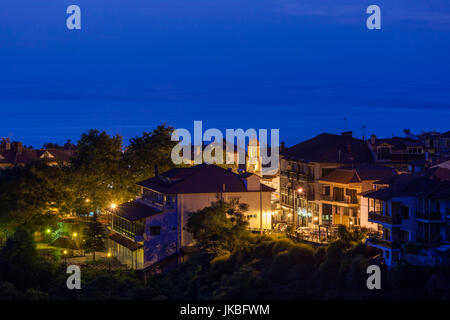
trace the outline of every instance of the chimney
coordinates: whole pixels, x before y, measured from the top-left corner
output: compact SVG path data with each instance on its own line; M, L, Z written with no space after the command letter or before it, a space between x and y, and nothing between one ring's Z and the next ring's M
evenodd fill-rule
M158 165L155 165L154 168L155 173L155 177L158 177Z
M372 134L370 140L370 142L373 146L376 142L376 136Z

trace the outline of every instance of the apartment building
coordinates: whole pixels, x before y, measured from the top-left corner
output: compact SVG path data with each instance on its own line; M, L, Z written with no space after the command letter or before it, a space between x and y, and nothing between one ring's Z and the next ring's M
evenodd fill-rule
M382 250L385 263L389 266L395 265L402 260L413 264L426 265L446 264L450 263L450 170L442 167L434 167L424 172L407 174L374 183L374 190L365 194L362 200L368 206L368 221L377 224L382 232L382 239L374 238L369 239L368 244Z
M364 165L355 167L345 167L339 168L320 178L319 182L322 188L322 192L320 196L320 202L324 212L322 213L332 217L332 223L345 225L346 227L357 226L376 229L376 225L368 222L368 216L367 211L361 208L361 193L371 190L373 190L373 183L379 180L391 178L397 175L396 171L390 167L371 165Z
M276 217L278 221L283 221L291 224L304 226L319 225L329 225L333 223L332 203L322 202L323 186L320 179L328 175L340 167L356 166L366 164L373 164L374 160L372 153L365 141L351 137L353 132L345 132L339 135L324 133L313 138L288 148L284 148L281 152L280 161L280 175L281 213ZM331 196L325 194L325 198Z
M429 155L425 149L423 141L410 135L407 137L396 137L379 139L373 134L368 142L368 147L372 150L376 163L382 165L390 166L399 170L408 171L408 166L413 162L422 161L420 162L426 161Z
M156 268L162 268L166 264L172 264L195 248L195 241L190 233L186 229L186 225L191 213L195 212L209 206L220 198L226 201L237 200L241 203L246 203L249 207L245 214L249 222L249 228L253 230L268 230L272 228L271 193L275 190L262 184L258 176L250 173L242 174L237 174L231 171L214 165L201 164L196 166L185 168L177 168L161 174L155 173L155 177L136 184L141 187L141 197L133 201L122 204L111 210L112 219L109 249L121 262L135 269Z

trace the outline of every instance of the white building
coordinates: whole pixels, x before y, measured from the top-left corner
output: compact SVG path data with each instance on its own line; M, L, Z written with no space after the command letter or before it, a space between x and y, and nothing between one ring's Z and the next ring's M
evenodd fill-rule
M122 204L112 211L112 222L110 238L110 250L121 262L135 269L140 269L154 267L162 267L166 263L176 263L179 257L192 251L195 244L193 237L185 228L190 214L209 206L220 198L226 201L237 200L241 203L248 204L248 210L245 214L249 222L249 228L255 230L264 230L271 229L271 195L273 189L260 183L260 178L253 174L246 174L240 175L214 165L203 164L192 167L175 169L138 183L142 191L142 196L137 200Z
M369 239L369 245L381 249L386 265L391 266L402 260L414 264L425 265L450 264L450 170L436 167L422 173L404 174L388 181L380 182L388 186L380 189L380 185L375 184L378 190L365 194L363 201L367 203L369 221L378 225L383 234L381 239L375 238Z

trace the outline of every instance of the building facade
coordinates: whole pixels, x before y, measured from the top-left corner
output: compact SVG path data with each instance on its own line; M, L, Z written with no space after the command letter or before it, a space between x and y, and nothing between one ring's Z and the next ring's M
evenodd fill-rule
M113 219L111 227L110 242L110 249L121 262L137 269L156 268L166 263L173 264L182 256L194 249L196 244L192 235L185 228L191 214L208 206L220 199L227 201L235 200L248 205L248 211L244 213L248 220L250 229L258 231L270 230L272 226L271 195L273 189L261 184L259 176L251 174L237 174L217 166L204 164L186 168L177 168L138 183L142 190L140 199L120 205L111 212Z
M281 151L280 164L280 200L282 211L276 220L300 226L329 225L333 224L333 205L327 202L330 195L324 194L321 179L334 171L339 167L366 164L373 164L374 160L372 154L365 141L353 138L351 132L346 132L339 135L325 133Z
M368 244L382 250L385 263L389 266L394 266L402 260L414 264L425 265L450 264L450 170L443 168L435 167L421 173L404 174L394 178L374 184L374 191L365 194L362 201L366 202L368 209L369 221L377 224L382 232L382 239L370 238Z
M332 172L319 179L322 189L320 200L321 205L327 207L331 212L333 224L340 224L348 227L357 226L368 228L376 229L376 224L368 222L368 215L361 201L361 193L371 190L373 190L373 183L383 179L391 178L397 175L396 171L390 167L370 165L362 165L364 166L338 168Z

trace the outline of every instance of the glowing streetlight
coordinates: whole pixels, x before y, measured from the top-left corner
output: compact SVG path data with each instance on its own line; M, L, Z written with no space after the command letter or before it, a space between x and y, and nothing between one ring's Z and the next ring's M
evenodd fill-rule
M77 237L77 233L75 231L72 235L74 238Z
M112 203L110 207L111 209L115 209L117 207L115 203Z
M111 259L110 259L112 255L111 252L109 252L107 253L108 263L108 270L111 271Z
M87 198L85 201L87 203L91 202L89 201L91 200Z
M47 228L49 229L46 229L46 233L51 233L51 229Z
M301 187L297 189L298 194L299 193L303 193L304 189L303 191L303 187L302 189Z

